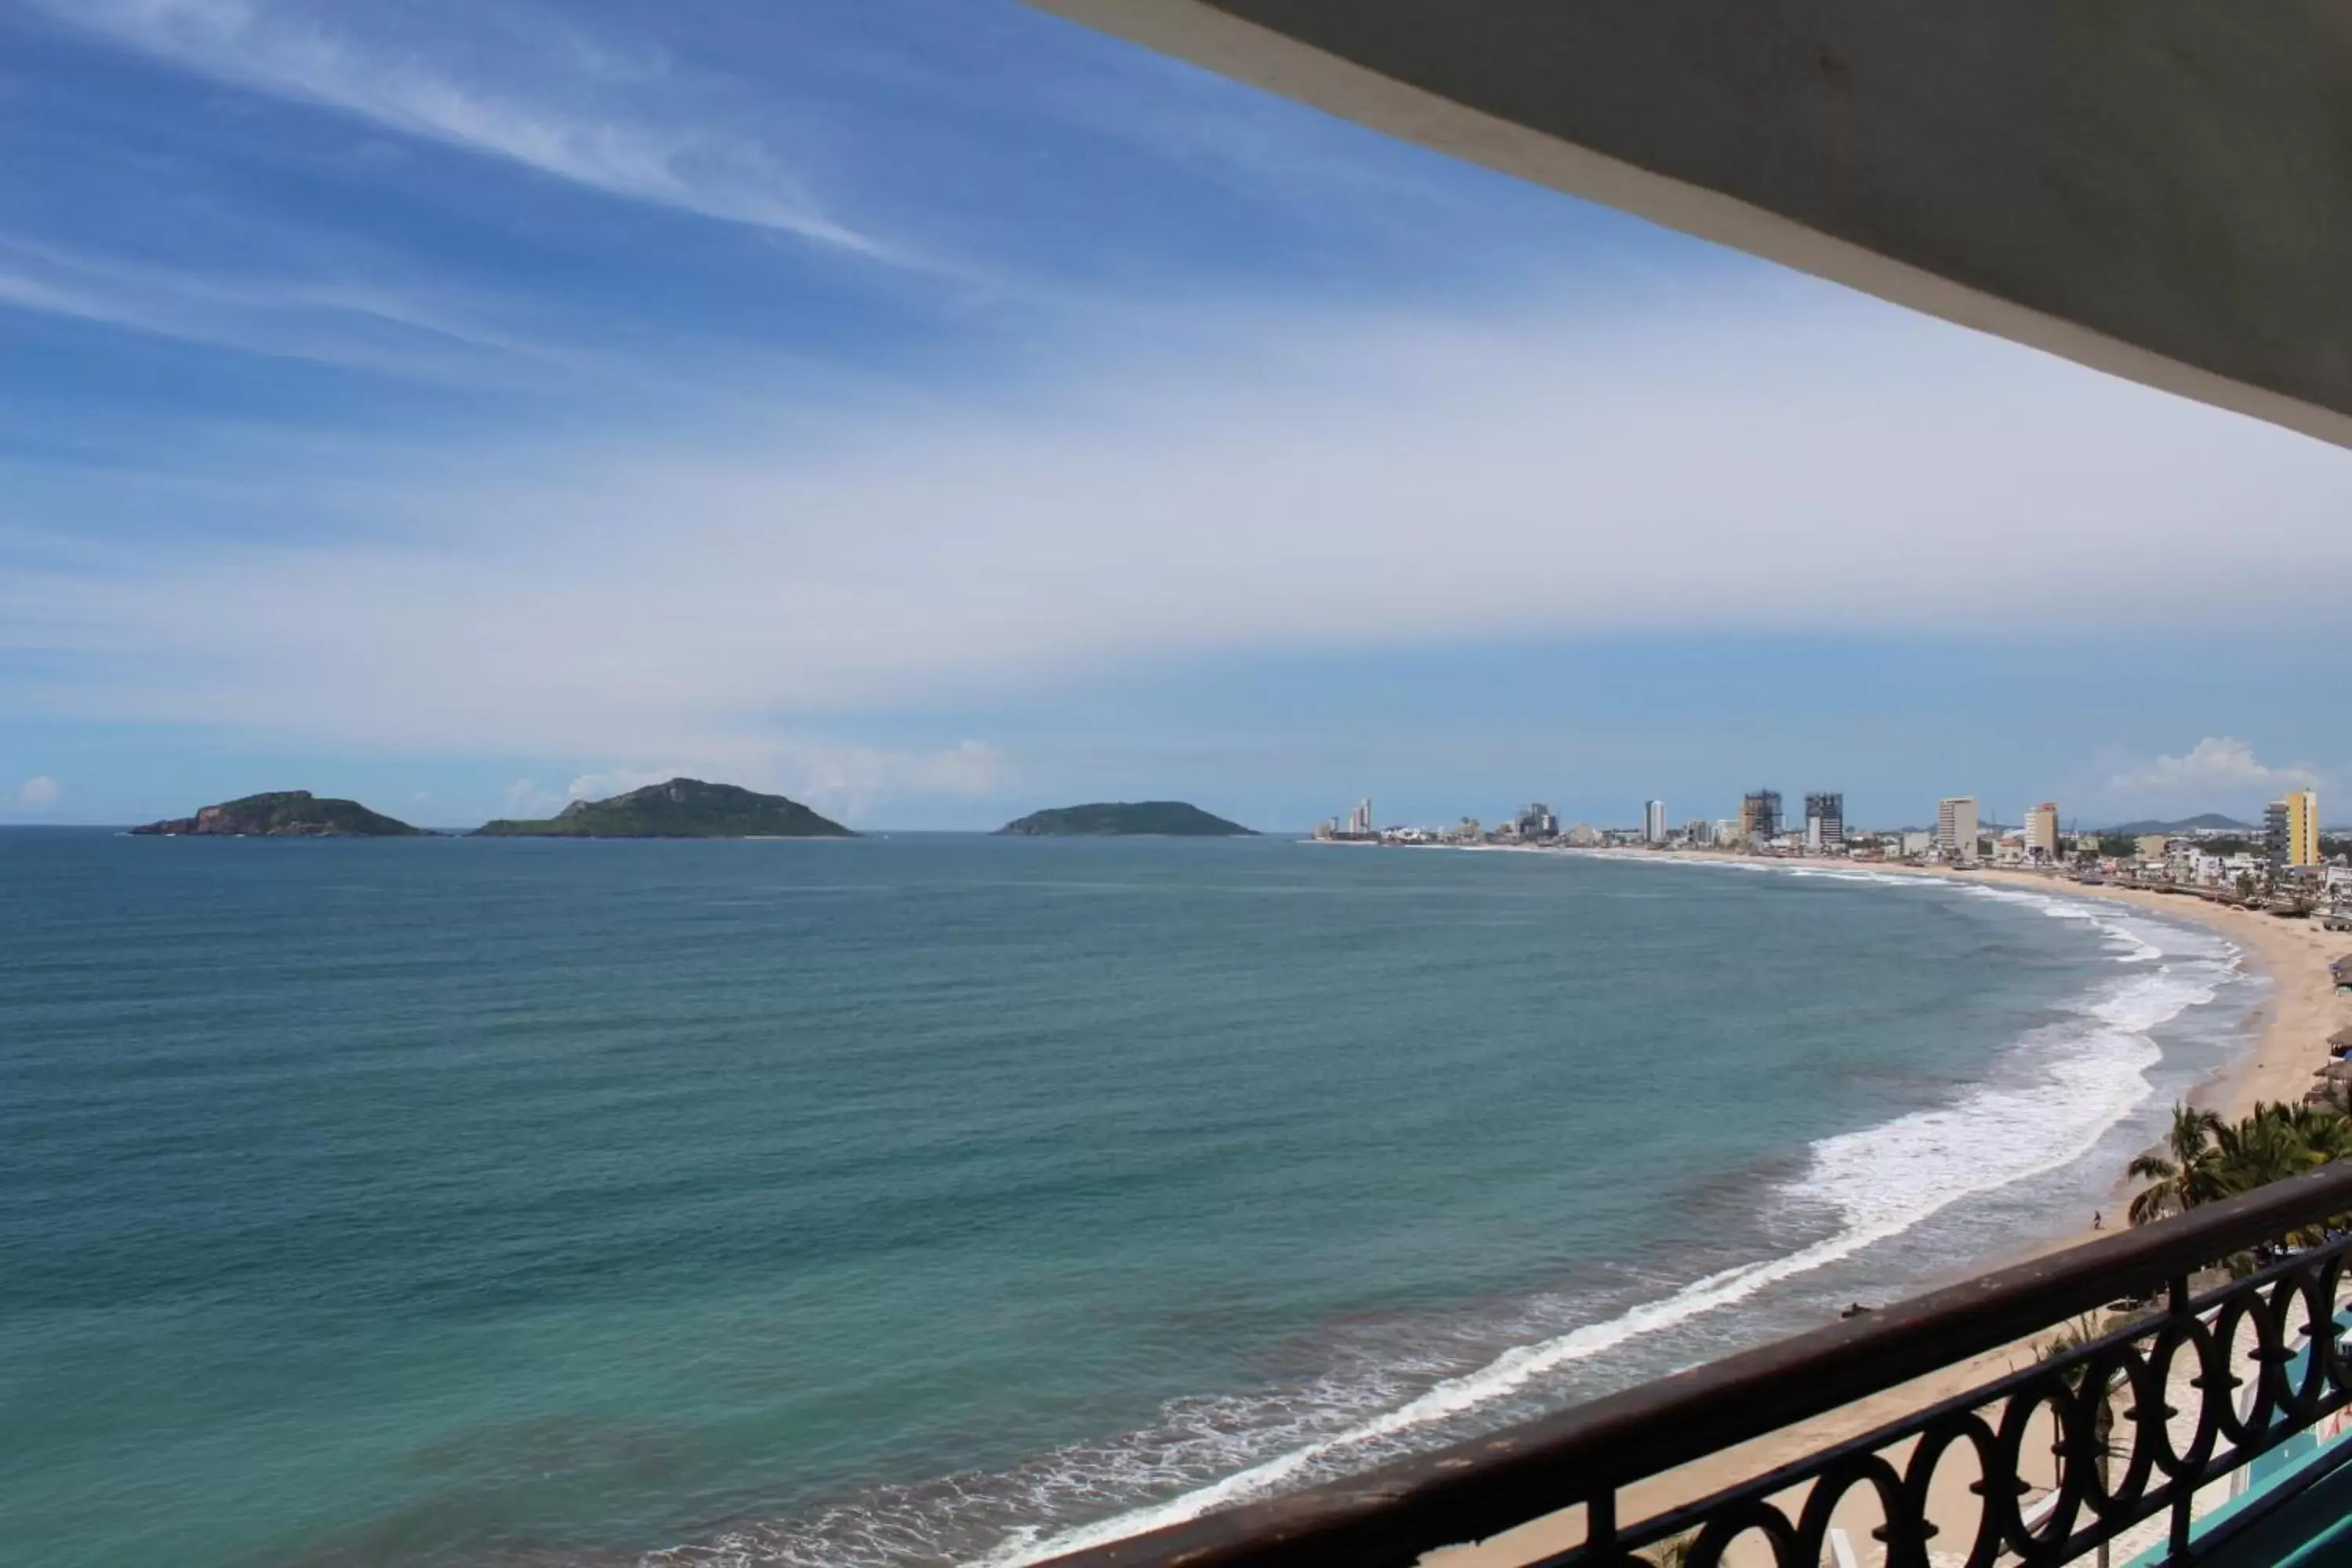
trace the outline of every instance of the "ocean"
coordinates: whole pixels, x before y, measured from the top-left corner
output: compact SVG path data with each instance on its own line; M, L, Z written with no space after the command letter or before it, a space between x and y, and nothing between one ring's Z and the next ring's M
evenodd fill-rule
M1068 841L908 834L847 842L216 841L0 829L0 1559L50 1568L1013 1563L1451 1441L1921 1289L2087 1219L2177 1096L2228 1058L2260 994L2220 937L2091 901L1937 882L1569 856L1317 847L1290 841Z

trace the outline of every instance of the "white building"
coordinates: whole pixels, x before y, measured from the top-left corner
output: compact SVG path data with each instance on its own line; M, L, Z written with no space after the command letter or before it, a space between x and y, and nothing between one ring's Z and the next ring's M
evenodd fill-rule
M1664 844L1668 836L1665 805L1661 801L1655 799L1645 802L1643 837L1648 843L1654 846Z
M1711 847L1716 840L1716 825L1706 819L1694 819L1685 825L1684 831L1685 839L1689 846L1696 847Z
M1976 797L1948 797L1939 802L1936 835L1936 848L1947 861L1962 864L1973 864L1979 858L1979 822Z
M1348 819L1347 832L1349 837L1369 837L1373 835L1371 802L1367 798L1359 801L1350 810Z

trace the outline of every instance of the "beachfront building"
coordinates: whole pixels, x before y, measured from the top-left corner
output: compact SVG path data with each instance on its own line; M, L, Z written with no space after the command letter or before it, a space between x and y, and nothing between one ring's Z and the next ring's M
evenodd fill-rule
M1763 790L1748 794L1743 798L1738 823L1738 841L1748 845L1769 846L1780 833L1781 797L1777 791Z
M1537 842L1551 840L1559 837L1559 828L1557 816L1548 803L1533 802L1523 807L1509 826L1510 836L1523 842Z
M1695 847L1707 847L1712 846L1716 839L1716 825L1706 819L1693 819L1685 826L1684 836L1686 845Z
M1841 855L1845 852L1846 839L1842 792L1810 793L1805 798L1806 837L1809 853Z
M2265 816L2265 840L2271 864L2273 868L2314 867L2322 864L2315 790L2294 791L2268 806Z
M2060 858L2059 837L2059 808L2055 803L2046 802L2028 809L2023 829L2026 850L2029 858L2043 864L2056 864Z
M1366 798L1358 802L1349 811L1345 835L1350 837L1368 838L1373 836L1371 802Z
M1653 799L1646 802L1644 807L1643 838L1652 846L1664 846L1668 837L1666 808L1662 801Z
M1942 858L1950 863L1973 864L1978 859L1979 831L1978 804L1975 797L1946 797L1938 803L1936 847Z

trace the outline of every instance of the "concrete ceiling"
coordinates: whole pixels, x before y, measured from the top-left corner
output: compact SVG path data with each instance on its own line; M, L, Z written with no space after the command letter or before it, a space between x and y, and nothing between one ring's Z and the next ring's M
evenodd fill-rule
M2352 0L1029 0L1049 11L1405 139L2129 378L2352 447Z

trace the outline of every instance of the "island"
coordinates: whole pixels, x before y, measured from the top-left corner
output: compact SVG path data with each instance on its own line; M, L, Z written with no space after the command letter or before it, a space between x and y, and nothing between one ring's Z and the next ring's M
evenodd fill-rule
M1112 836L1255 837L1255 830L1201 810L1189 803L1163 801L1134 803L1095 803L1039 811L1018 819L997 830L1000 836L1108 837Z
M856 837L855 832L784 796L758 794L741 787L680 777L596 802L577 801L549 819L493 821L475 831L475 837L654 838Z
M192 817L159 821L130 829L133 835L298 837L390 837L434 836L428 831L379 814L352 800L317 797L310 792L297 790L258 794L204 807Z

